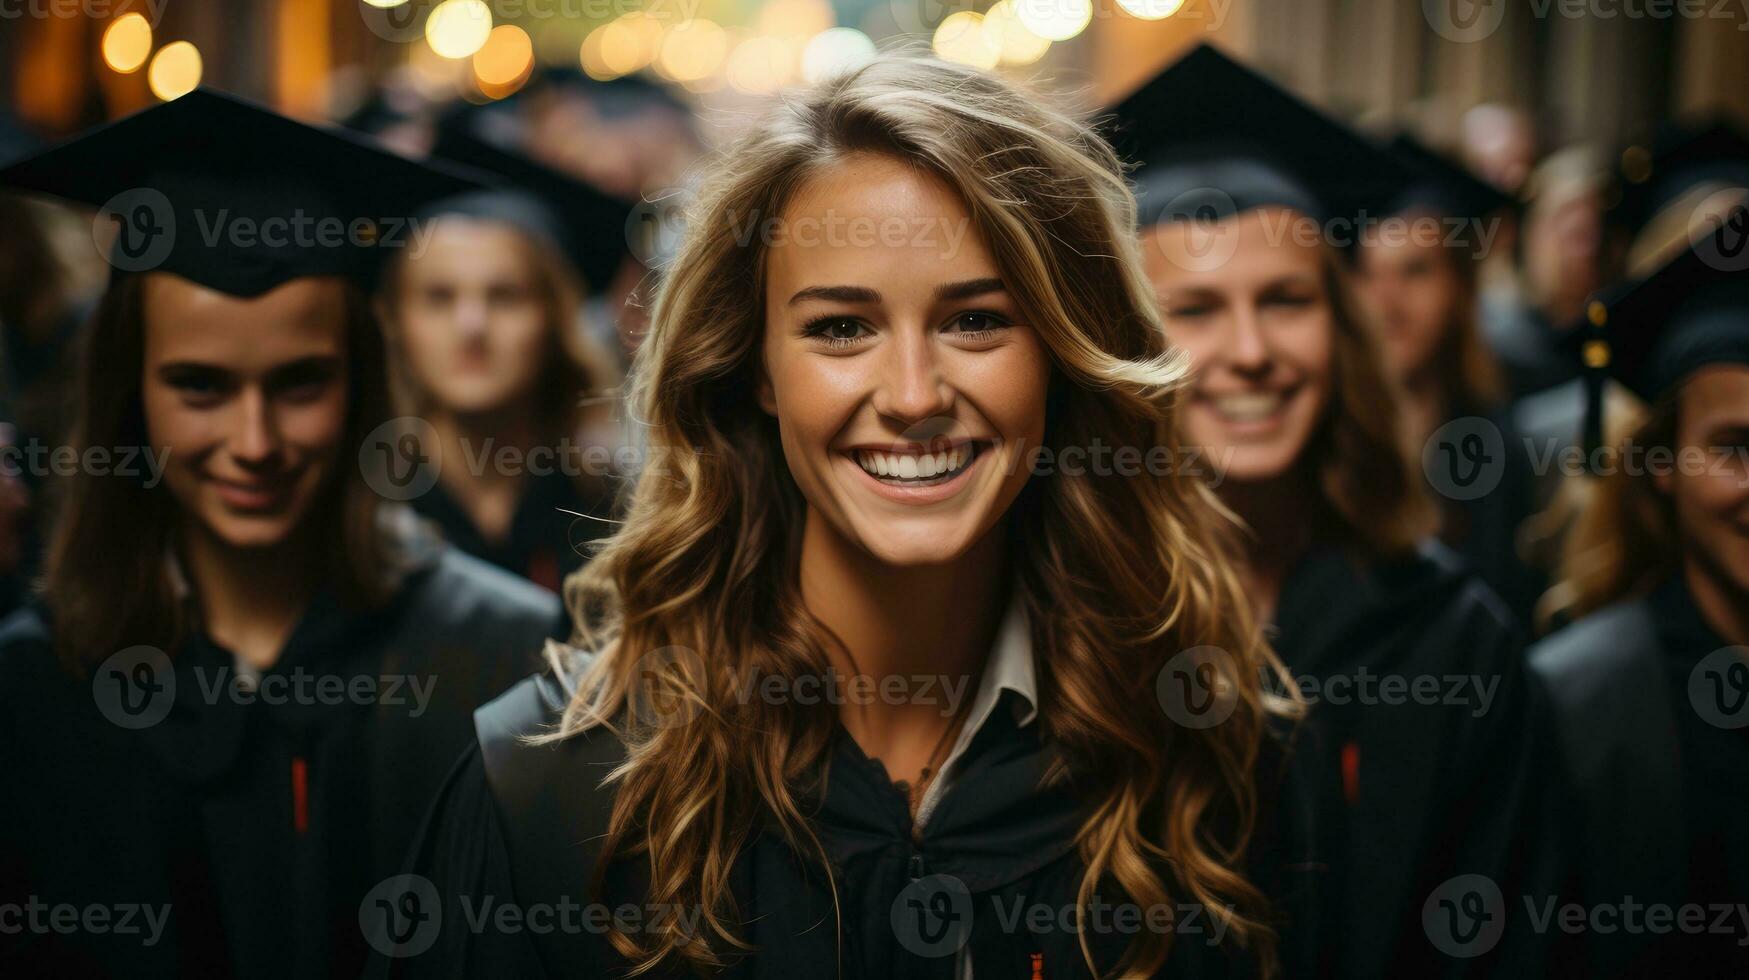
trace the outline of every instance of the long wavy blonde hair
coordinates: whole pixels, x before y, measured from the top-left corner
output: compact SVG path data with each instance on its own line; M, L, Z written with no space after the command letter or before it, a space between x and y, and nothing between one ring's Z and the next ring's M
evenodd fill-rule
M852 153L890 154L935 176L960 195L1016 300L1054 358L1046 444L1178 447L1173 428L1186 363L1166 347L1132 236L1135 204L1113 150L1086 124L990 74L921 57L886 55L855 71L787 96L724 153L688 212L686 236L654 299L652 328L632 370L631 404L661 460L639 476L622 529L565 586L581 646L598 654L582 673L558 735L606 725L626 743L627 759L608 779L617 794L592 889L611 859L641 856L650 869L650 901L701 909L705 929L611 935L615 947L644 970L675 957L701 968L753 949L737 935L728 879L733 860L763 825L775 828L798 854L825 859L800 802L828 757L836 709L738 699L739 679L754 675L817 676L828 669L824 631L805 608L796 579L806 505L785 464L774 423L753 398L763 326L765 248L735 231L781 213L799 186ZM1042 730L1088 790L1089 815L1075 842L1086 867L1079 902L1109 877L1136 903L1166 903L1171 892L1212 910L1271 972L1276 943L1268 901L1241 871L1259 805L1257 768L1273 716L1295 713L1282 667L1268 648L1236 576L1231 517L1195 477L1035 476L1005 519L1036 653ZM1207 644L1228 652L1214 664L1236 704L1230 720L1204 731L1175 726L1153 696L1155 676L1175 653ZM1167 958L1171 936L1145 933L1118 964L1125 976L1148 975ZM653 684L697 713L683 726L662 726L639 715Z
M1681 555L1674 506L1668 495L1659 491L1652 476L1639 467L1617 466L1603 476L1568 478L1575 490L1569 495L1573 513L1572 527L1562 544L1557 582L1538 604L1539 625L1546 630L1582 617L1618 601L1646 593L1679 568ZM1605 443L1624 453L1630 445L1643 450L1675 450L1679 419L1679 393L1673 392L1649 407L1621 390L1606 403Z

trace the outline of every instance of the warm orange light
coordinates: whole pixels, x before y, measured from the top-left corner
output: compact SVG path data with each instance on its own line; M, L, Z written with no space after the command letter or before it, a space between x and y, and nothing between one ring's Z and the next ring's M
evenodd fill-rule
M185 95L200 85L203 69L202 58L197 48L189 41L176 41L163 47L152 57L148 70L148 84L152 92L161 100L170 101Z
M483 46L473 57L473 67L476 79L485 87L499 87L512 85L520 80L532 69L534 57L532 41L527 33L519 26L506 24L493 28Z
M101 43L102 55L106 64L114 71L122 73L132 73L144 65L151 51L153 39L152 27L145 17L138 13L127 13L113 21L104 32Z

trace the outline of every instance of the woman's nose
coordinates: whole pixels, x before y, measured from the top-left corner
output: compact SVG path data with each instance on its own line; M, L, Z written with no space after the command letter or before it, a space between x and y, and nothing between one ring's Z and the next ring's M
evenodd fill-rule
M235 427L228 442L228 448L232 456L245 465L259 465L267 463L278 453L280 441L269 400L259 388L249 388L240 396L235 417Z
M947 414L954 405L954 391L943 373L941 359L932 342L921 330L907 330L896 334L879 368L881 375L877 380L872 404L879 414L910 424Z

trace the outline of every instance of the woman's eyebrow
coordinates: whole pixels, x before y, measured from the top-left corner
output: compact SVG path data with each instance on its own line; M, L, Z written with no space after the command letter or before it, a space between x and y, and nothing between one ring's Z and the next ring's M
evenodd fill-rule
M937 299L943 301L964 299L989 293L1006 291L1006 287L1001 279L994 277L987 277L942 284L935 290Z
M832 286L811 286L798 291L787 301L790 306L804 300L815 299L851 303L877 303L881 300L878 292L866 287L843 285Z

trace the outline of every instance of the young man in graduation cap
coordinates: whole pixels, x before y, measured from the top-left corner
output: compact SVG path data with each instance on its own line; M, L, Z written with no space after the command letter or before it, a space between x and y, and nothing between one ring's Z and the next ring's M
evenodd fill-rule
M594 343L580 317L583 299L609 288L627 251L625 230L630 204L462 130L441 131L435 156L498 176L511 185L454 196L428 205L418 216L431 233L419 255L399 254L389 263L379 295L406 411L431 423L446 462L430 489L411 501L457 547L554 590L586 559L585 546L611 532L617 416L611 399L619 384L613 356Z
M1522 664L1519 634L1500 599L1429 533L1420 469L1400 440L1397 403L1349 285L1347 245L1369 227L1368 210L1410 188L1415 174L1397 159L1209 46L1196 49L1115 107L1114 143L1142 167L1137 176L1143 249L1169 341L1188 354L1195 373L1181 418L1181 434L1217 469L1217 494L1253 531L1244 570L1256 609L1273 623L1276 648L1313 703L1304 750L1323 757L1331 790L1318 815L1331 838L1333 890L1341 901L1325 918L1326 957L1342 977L1440 976L1534 967L1537 943L1500 909L1487 910L1501 926L1481 940L1423 909L1454 897L1440 891L1469 875L1512 884L1522 876L1529 788L1541 763L1535 723L1540 698Z
M1570 825L1572 890L1594 925L1582 938L1592 976L1749 976L1749 823L1749 558L1749 250L1749 211L1739 209L1660 270L1612 299L1585 349L1591 384L1589 432L1619 434L1597 452L1599 474L1568 544L1557 595L1577 622L1533 647L1530 660L1554 694L1573 808L1563 815ZM1645 408L1628 417L1601 419L1603 378L1625 385ZM1665 915L1662 928L1648 916Z
M48 911L11 938L2 969L9 975L328 977L356 972L365 954L360 902L393 869L457 751L472 740L471 710L528 671L561 615L554 596L419 534L408 512L381 499L402 494L407 461L427 451L401 433L387 436L383 345L364 290L378 250L418 245L405 219L428 201L477 186L458 174L404 160L337 133L312 129L242 101L202 89L0 170L0 184L100 206L117 221L113 279L90 326L77 377L73 451L85 464L63 483L39 600L0 627L0 730L13 757L0 780L0 872L8 900Z

